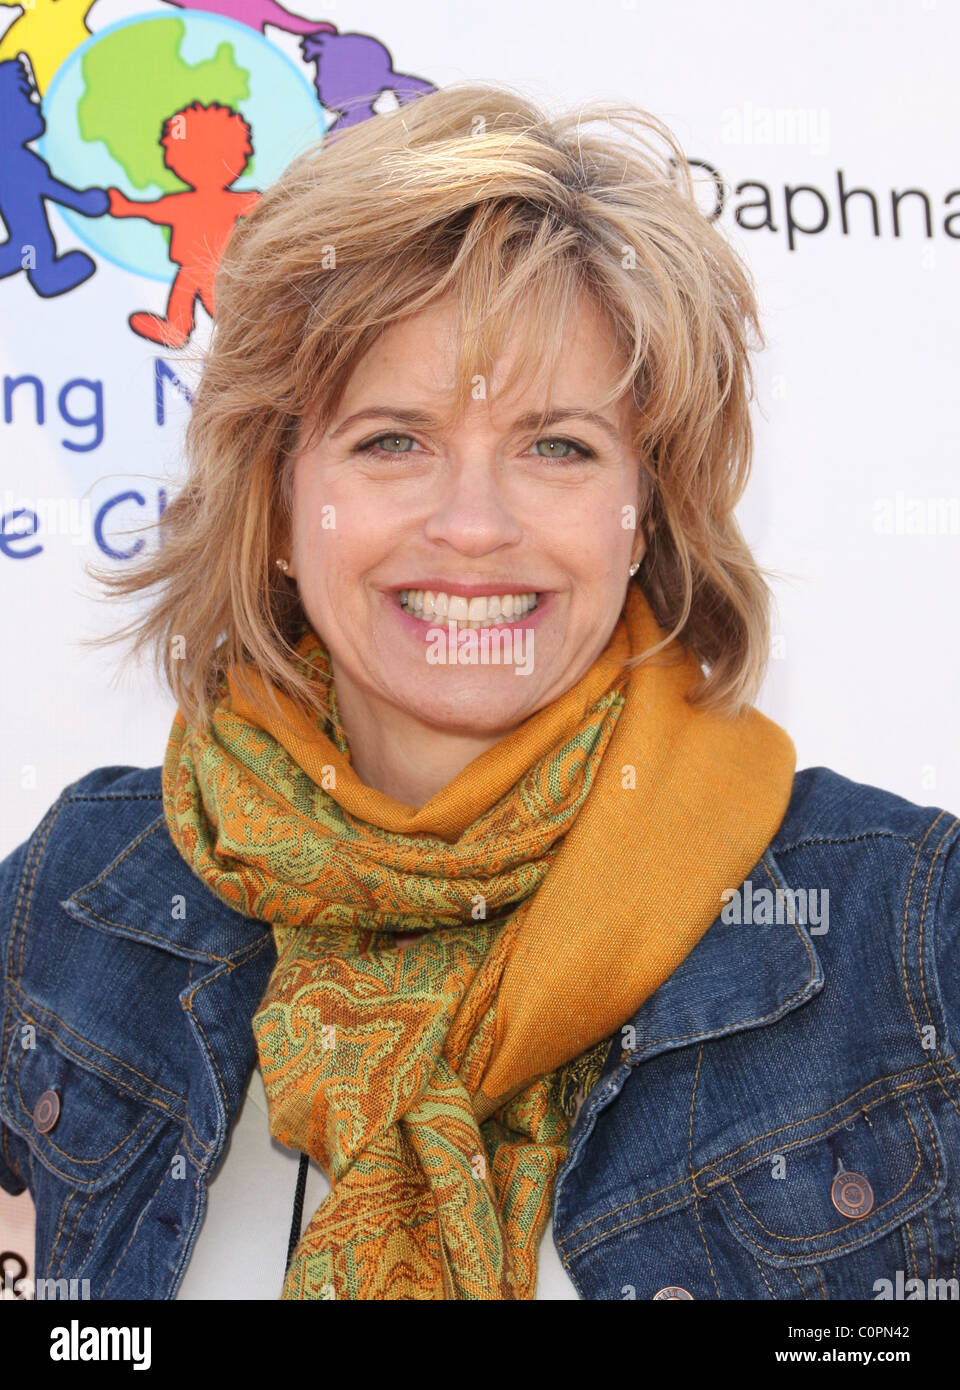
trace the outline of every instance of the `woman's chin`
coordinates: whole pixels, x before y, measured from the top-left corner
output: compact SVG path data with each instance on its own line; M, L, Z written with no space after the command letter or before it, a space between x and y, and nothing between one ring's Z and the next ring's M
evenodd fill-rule
M437 681L431 680L426 688L393 686L393 698L410 718L433 727L440 733L483 736L505 734L527 718L542 702L538 697L540 682L534 690L529 680L510 670L488 668L467 673L443 672L442 690Z

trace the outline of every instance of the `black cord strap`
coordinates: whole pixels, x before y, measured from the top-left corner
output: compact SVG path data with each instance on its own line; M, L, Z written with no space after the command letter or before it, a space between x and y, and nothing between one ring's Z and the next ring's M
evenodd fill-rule
M307 1172L309 1159L307 1153L302 1153L299 1164L291 1228L285 1270L289 1270L294 1253L301 1237L303 1210Z

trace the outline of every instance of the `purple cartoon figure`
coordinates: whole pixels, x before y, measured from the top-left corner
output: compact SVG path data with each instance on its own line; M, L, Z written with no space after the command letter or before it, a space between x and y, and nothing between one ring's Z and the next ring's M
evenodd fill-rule
M381 42L370 36L357 33L315 33L302 38L301 47L305 61L316 63L314 83L319 101L326 110L338 112L337 129L352 126L374 115L374 103L383 92L393 92L399 104L403 105L419 96L435 90L435 85L423 79L394 71L390 53Z

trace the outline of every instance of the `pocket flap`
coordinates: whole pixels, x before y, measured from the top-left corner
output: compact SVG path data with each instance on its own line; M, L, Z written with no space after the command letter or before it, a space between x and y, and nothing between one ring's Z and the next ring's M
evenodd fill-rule
M0 1076L0 1109L4 1123L24 1137L36 1157L54 1174L75 1187L94 1192L118 1180L166 1121L163 1113L115 1084L110 1078L59 1048L50 1034L38 1031L31 1046L23 1046L14 1033Z
M788 1142L745 1169L721 1179L711 1190L732 1233L757 1259L781 1266L818 1262L842 1255L883 1236L930 1205L944 1189L947 1177L942 1143L931 1114L917 1091L857 1111L848 1121L828 1134L792 1147Z

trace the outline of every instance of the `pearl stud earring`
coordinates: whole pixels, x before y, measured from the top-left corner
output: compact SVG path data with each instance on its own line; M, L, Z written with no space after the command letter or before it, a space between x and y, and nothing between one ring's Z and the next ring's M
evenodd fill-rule
M632 578L639 569L640 566L639 562L635 562L630 565L629 570L629 574Z

